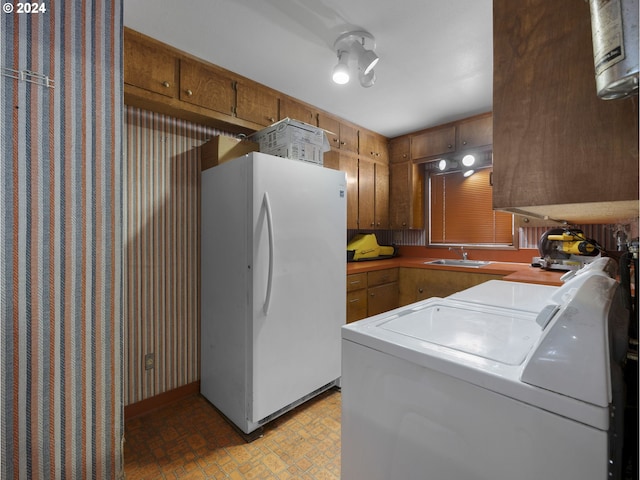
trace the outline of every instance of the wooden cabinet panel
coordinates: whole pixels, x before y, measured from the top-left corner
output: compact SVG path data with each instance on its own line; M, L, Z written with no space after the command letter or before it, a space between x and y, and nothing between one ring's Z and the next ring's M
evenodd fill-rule
M323 167L332 169L340 170L340 154L339 150L331 149L328 151L323 153Z
M370 287L378 286L386 283L397 282L399 275L399 268L389 268L387 269L377 270L368 272L367 277L367 286Z
M358 129L352 126L341 122L340 125L340 149L349 151L353 152L357 152L359 147L358 142Z
M400 268L399 281L399 288L400 292L399 305L407 305L423 299L434 297L445 297L462 290L489 280L502 279L502 275L489 274L472 272L462 272L449 270L410 268Z
M355 274L347 275L347 293L355 290L363 289L368 287L368 280L367 273L361 273Z
M457 140L457 149L462 150L479 147L491 145L493 140L493 118L491 114L466 121L460 122L457 126L458 139Z
M367 317L368 301L367 289L356 290L358 291L347 292L347 318L345 322L350 323Z
M123 44L124 74L124 83L136 86L155 93L174 98L178 96L179 85L178 81L179 61L176 55L136 32L126 29Z
M393 139L389 142L389 153L390 163L402 163L406 162L410 160L410 138L409 134L404 136Z
M339 170L346 172L347 182L347 229L358 229L358 223L358 159L355 155L341 153L339 160Z
M223 113L233 115L235 104L235 96L234 79L211 67L199 62L184 59L180 61L180 100Z
M424 170L422 165L417 165L410 162L402 163L391 163L390 168L389 191L389 220L390 228L394 230L405 229L420 229L424 228L424 207L425 203L424 192Z
M376 315L393 309L398 307L399 291L397 282L395 282L368 288L367 309L367 315L370 316Z
M375 229L389 229L389 164L375 163L375 182L374 186L375 190L374 199L374 211Z
M534 0L525 3L508 0L494 0L494 73L493 208L523 211L568 220L572 223L611 223L617 219L637 217L638 205L638 98L603 101L597 97L594 76L589 5L581 0L558 2Z
M456 148L456 129L454 125L443 128L437 128L415 135L411 137L411 157L413 160L440 155L454 152Z
M387 142L386 138L374 132L361 129L359 132L359 152L361 156L365 156L374 159L383 163L387 163L389 158Z
M262 86L242 80L236 82L236 106L235 111L238 118L259 124L263 126L269 126L277 121L278 117L278 95L272 90Z
M326 133L329 142L332 148L336 149L340 149L340 122L338 118L322 113L318 113L318 127L324 129Z
M327 137L332 148L358 153L358 129L352 126L342 122L337 118L322 112L318 114L318 126L327 132Z
M363 229L373 229L375 225L375 163L364 159L360 159L358 165L358 228Z
M297 120L317 127L316 111L307 105L287 97L280 98L280 119L288 118Z

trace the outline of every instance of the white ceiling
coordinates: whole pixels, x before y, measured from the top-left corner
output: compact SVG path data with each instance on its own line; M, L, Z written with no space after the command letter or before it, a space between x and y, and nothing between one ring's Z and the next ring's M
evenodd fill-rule
M196 56L389 137L395 136L492 110L492 0L129 0L124 0L124 25ZM372 88L362 88L356 78L346 85L335 85L331 79L331 72L338 60L332 46L339 34L354 30L368 30L375 38L380 59L376 69L377 82Z

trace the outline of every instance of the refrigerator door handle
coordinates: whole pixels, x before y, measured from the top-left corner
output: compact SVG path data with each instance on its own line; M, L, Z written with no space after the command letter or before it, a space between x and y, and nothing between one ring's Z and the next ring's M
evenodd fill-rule
M269 249L269 256L268 275L267 286L264 305L263 306L263 311L266 316L268 314L271 297L272 282L273 276L274 246L274 236L273 229L272 212L268 194L268 192L264 192L263 203L265 207L268 231Z

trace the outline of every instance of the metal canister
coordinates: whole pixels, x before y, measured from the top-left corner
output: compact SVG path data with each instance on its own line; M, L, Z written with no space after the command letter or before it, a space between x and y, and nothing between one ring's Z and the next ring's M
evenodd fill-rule
M639 18L638 0L589 0L591 18L593 50L597 95L603 99L616 99L638 94L639 54L638 16Z

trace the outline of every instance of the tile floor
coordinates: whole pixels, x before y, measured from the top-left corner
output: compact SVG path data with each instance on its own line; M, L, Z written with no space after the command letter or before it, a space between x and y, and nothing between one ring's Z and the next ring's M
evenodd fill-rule
M340 476L340 391L329 390L265 426L263 437L248 443L222 418L206 399L198 393L149 414L125 421L125 474L127 480L150 479L262 479L338 480Z

